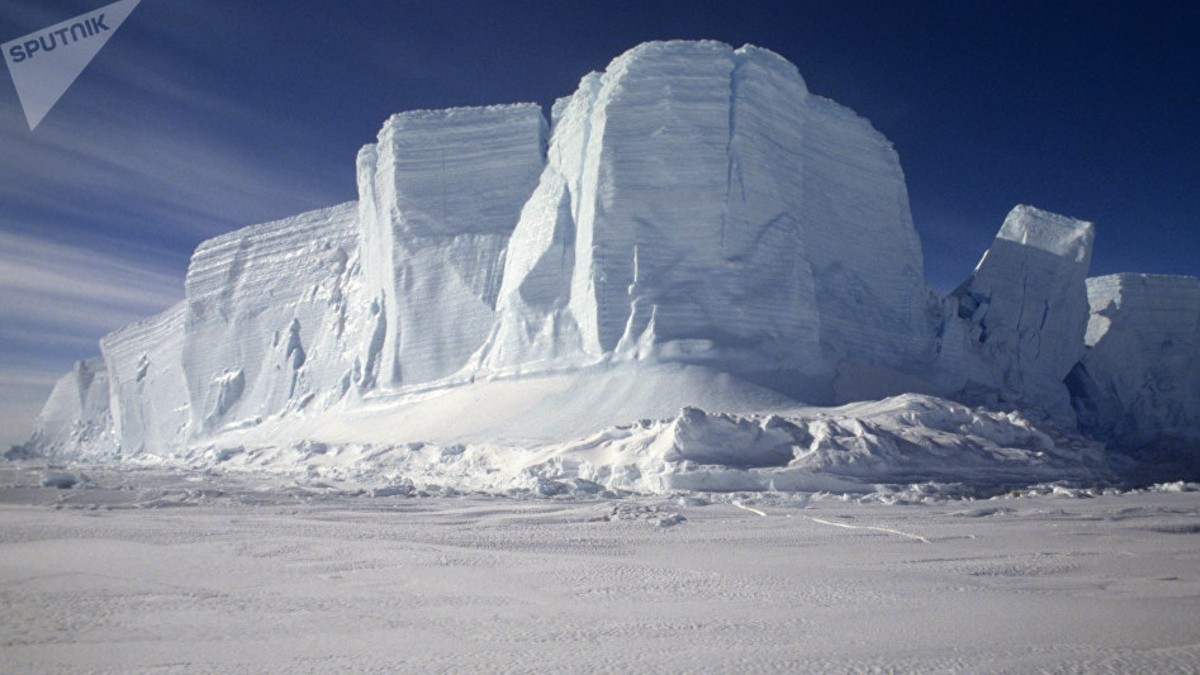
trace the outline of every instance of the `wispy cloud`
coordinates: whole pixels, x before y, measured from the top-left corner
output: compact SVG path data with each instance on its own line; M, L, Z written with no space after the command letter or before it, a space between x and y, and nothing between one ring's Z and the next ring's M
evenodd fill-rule
M76 359L99 355L98 338L121 326L164 309L183 297L182 277L156 268L143 259L132 259L75 245L0 231L0 443L21 442L32 429L33 420L55 381Z
M132 238L160 238L175 246L193 247L200 239L237 227L343 201L352 176L353 148L345 149L346 157L316 165L298 160L309 146L319 144L304 118L264 114L257 100L222 86L220 50L212 48L244 19L236 4L143 3L68 91L35 133L28 132L17 98L7 84L0 87L0 210L16 227L65 228L86 221ZM66 3L49 10L29 1L16 0L5 39L96 7L96 3ZM345 176L341 182L331 181L327 167L344 158Z
M322 164L308 160L322 142L304 115L283 116L263 113L260 100L227 87L226 46L232 33L262 36L264 10L237 3L143 2L35 131L29 131L6 69L0 69L0 444L23 441L54 382L75 360L99 355L98 338L117 328L167 308L183 297L183 278L187 257L198 241L234 228L344 201L353 185L353 146ZM103 1L10 0L0 17L0 40L8 40L101 6ZM343 172L340 182L329 180L334 165Z
M161 310L182 297L182 278L148 267L144 260L135 261L77 246L0 231L0 295L4 300L0 307L0 335L11 325L26 330L33 326L76 327L80 330L110 330L134 318Z
M218 137L209 129L179 126L172 122L183 102L169 101L153 109L129 110L111 94L103 93L57 111L33 135L21 127L21 112L11 100L0 111L0 147L6 148L0 170L0 202L22 214L34 214L41 220L94 221L104 217L106 225L124 224L127 231L137 235L155 234L155 230L170 230L173 237L194 241L258 219L278 217L297 210L344 201L346 195L336 193L316 177L307 177L293 166L274 166ZM223 108L212 115L235 116Z

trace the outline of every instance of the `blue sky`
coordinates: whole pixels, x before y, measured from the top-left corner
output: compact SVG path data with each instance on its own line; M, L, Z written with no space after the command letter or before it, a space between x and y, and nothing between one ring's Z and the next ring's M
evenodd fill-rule
M29 132L6 69L0 83L0 444L23 440L53 382L74 360L98 354L98 337L138 317L155 313L180 299L188 255L197 243L220 232L355 198L354 157L389 114L408 109L528 101L546 105L572 92L581 77L642 40L707 38L766 46L796 63L812 90L857 110L895 143L905 172L931 284L945 292L968 274L1013 204L1028 203L1097 223L1093 274L1129 271L1200 275L1200 134L1194 117L1200 106L1200 11L1195 3L1022 2L840 0L827 2L489 2L145 0L35 131ZM6 0L0 7L0 43L105 5L105 0Z

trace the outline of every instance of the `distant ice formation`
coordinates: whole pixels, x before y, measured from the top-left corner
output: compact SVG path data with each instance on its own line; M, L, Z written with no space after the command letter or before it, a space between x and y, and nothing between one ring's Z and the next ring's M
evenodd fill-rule
M943 372L966 379L966 384L995 390L1004 400L1040 406L1055 415L1065 426L1074 422L1068 392L1063 380L1083 354L1088 317L1087 275L1094 237L1093 224L1018 205L1009 215L972 276L948 297L952 315L946 325L950 339L945 342Z
M1118 274L1089 279L1086 284L1091 313L1086 336L1087 351L1065 380L1071 389L1081 431L1134 452L1155 464L1180 465L1172 469L1189 475L1200 475L1200 357L1200 279L1162 275Z
M29 444L33 450L50 451L72 451L90 454L107 454L116 449L115 433L110 410L110 390L109 375L104 360L98 357L76 362L71 371L57 381L37 420L35 431Z
M810 92L794 66L769 50L710 42L655 42L633 48L555 104L549 124L536 104L408 112L393 116L357 157L358 201L228 233L199 245L188 270L185 301L161 315L119 330L101 340L102 358L82 362L56 385L29 447L60 456L219 463L254 457L247 465L319 471L330 447L365 466L399 466L441 481L480 484L470 473L593 481L633 489L795 489L828 483L937 480L1102 479L1103 456L1076 429L1119 448L1195 441L1200 423L1200 281L1127 275L1088 280L1093 225L1026 206L1015 207L970 278L945 299L929 292L899 159L888 140L852 111Z

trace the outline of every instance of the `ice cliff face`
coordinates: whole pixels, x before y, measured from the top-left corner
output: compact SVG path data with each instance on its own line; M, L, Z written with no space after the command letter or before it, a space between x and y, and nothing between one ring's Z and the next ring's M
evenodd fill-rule
M113 434L120 442L123 452L131 454L160 450L185 440L184 433L189 425L191 410L183 354L187 303L182 302L163 313L117 330L102 339L100 345L104 362L107 366Z
M55 385L36 422L36 429L29 444L42 451L70 455L84 448L96 454L108 452L115 448L109 404L109 376L103 358L94 358L77 362L71 371L60 378Z
M471 382L541 377L530 387L573 423L534 426L583 429L590 413L623 396L630 414L649 415L640 395L672 387L669 368L704 370L679 382L722 382L728 401L744 401L747 387L818 405L870 399L911 391L1044 409L1062 426L1074 425L1121 443L1197 435L1197 281L1134 277L1085 283L1094 236L1091 224L1022 206L1013 210L971 277L946 299L932 297L922 277L922 253L909 211L903 173L891 144L856 113L810 93L795 67L770 51L707 41L643 44L582 79L575 94L556 102L549 126L535 104L409 112L393 116L357 157L358 201L232 232L201 244L190 263L183 302L161 315L117 331L101 340L103 358L81 363L58 383L40 419L33 445L44 450L157 454L237 442L256 428L295 434L313 421L367 409L384 429L396 402L459 391L453 411L470 410ZM586 374L621 368L619 388L590 390ZM726 400L697 384L669 393L672 400ZM488 404L514 418L543 414L516 401ZM660 381L640 387L629 384L630 373L655 373ZM420 428L460 425L450 414Z
M1200 280L1184 277L1130 274L1120 274L1088 279L1087 288L1091 314L1086 337L1087 351L1068 379L1082 429L1131 450L1157 443L1195 448L1200 439L1200 313Z
M359 296L357 266L359 232L356 204L350 203L275 222L244 228L201 244L192 258L185 283L186 299L181 336L176 329L166 341L181 340L181 345L161 346L162 352L179 349L192 437L201 437L233 425L253 423L266 416L301 409L315 402L320 406L342 397L363 373L359 359L366 307ZM141 397L118 396L122 411ZM179 421L164 411L158 412L173 423ZM120 339L109 339L113 351ZM127 386L128 379L123 372L121 383ZM177 377L173 371L163 377Z
M796 68L777 55L751 46L735 50L720 43L654 43L639 47L614 60L604 73L586 76L575 94L555 106L554 132L542 180L523 210L510 247L499 302L499 319L482 361L489 371L524 371L578 365L606 358L647 358L710 364L813 401L848 398L838 387L839 370L874 369L915 370L930 361L931 333L919 242L911 222L903 176L891 144L855 113L809 93Z
M538 105L521 105L415 112L393 116L382 128L376 144L363 148L358 157L359 211L365 289L375 323L364 363L365 384L389 388L426 383L449 377L463 368L491 330L507 245L523 205L534 190L544 163L547 127Z
M1069 426L1073 421L1068 393L1062 381L1083 353L1088 319L1087 277L1094 237L1092 224L1020 205L1010 212L994 241L970 277L947 300L942 370L948 377L965 379L963 386L994 390L1002 400L1038 405L1048 410Z

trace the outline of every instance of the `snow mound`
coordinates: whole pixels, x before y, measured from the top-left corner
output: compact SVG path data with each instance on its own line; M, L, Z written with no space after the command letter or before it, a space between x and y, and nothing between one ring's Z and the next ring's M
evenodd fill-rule
M1047 480L1097 481L1107 474L1101 445L1046 425L1040 427L1016 412L1004 413L973 409L936 397L909 394L836 408L801 408L774 414L737 415L686 408L672 418L610 429L590 437L556 447L554 456L538 468L552 468L560 473L540 473L541 478L580 478L613 488L656 492L678 490L794 490L871 491L879 483L968 483L980 489L995 489Z
M544 496L627 492L668 493L679 491L822 491L871 493L886 485L926 483L987 493L1043 482L1068 481L1089 484L1111 480L1102 445L1017 412L1002 412L973 408L931 396L910 394L834 408L794 406L770 412L709 412L691 405L665 417L606 427L564 442L510 444L487 441L418 440L419 428L403 443L368 440L372 432L393 439L400 437L394 427L360 434L355 441L342 440L269 443L264 438L225 448L195 449L178 459L195 466L231 470L277 471L322 481L342 481L379 487L410 481L422 488L438 486L459 491L526 492ZM526 381L510 386L510 393L546 386L544 382ZM495 428L481 436L498 439ZM544 399L531 407L546 410ZM416 408L429 413L429 403Z
M787 409L798 405L796 401L723 372L702 367L679 364L618 363L596 366L585 370L499 379L483 379L464 385L373 396L350 407L340 407L318 414L277 416L252 427L228 432L213 441L220 445L316 442L332 444L380 444L418 442L445 444L491 444L534 447L583 436L640 418L663 418L677 413L683 406L694 405L721 412L743 413Z

